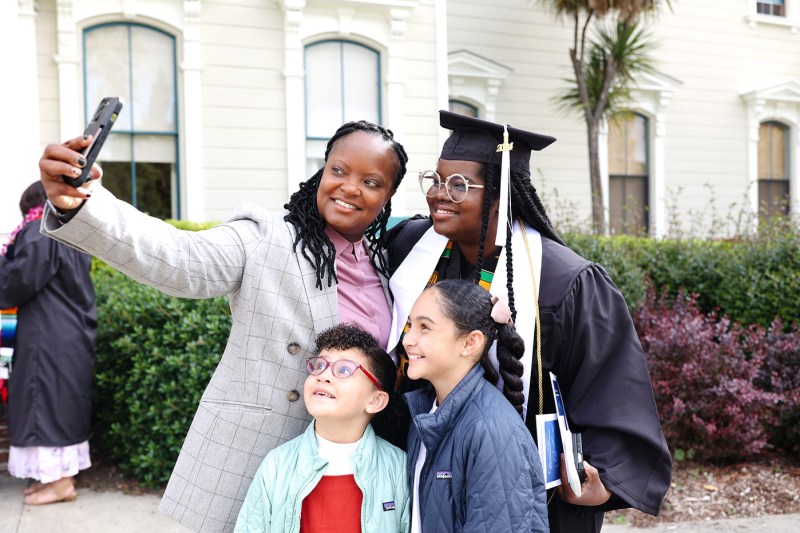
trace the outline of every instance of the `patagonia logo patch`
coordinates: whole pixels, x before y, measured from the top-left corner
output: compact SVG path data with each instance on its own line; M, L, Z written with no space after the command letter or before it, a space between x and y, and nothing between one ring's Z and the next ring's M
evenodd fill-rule
M396 506L394 501L391 501L387 502L383 502L383 510L385 511L389 511L396 510Z
M436 472L436 479L452 479L452 471L448 471L442 470Z

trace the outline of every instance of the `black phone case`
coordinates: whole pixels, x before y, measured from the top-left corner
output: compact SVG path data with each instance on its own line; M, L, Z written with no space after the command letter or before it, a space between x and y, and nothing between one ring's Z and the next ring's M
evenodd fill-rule
M580 482L583 483L587 477L584 466L583 461L582 438L580 433L572 433L573 447L573 453L575 460L576 468Z
M80 152L87 161L80 176L76 178L72 178L68 176L62 176L63 180L68 184L76 188L84 184L89 178L91 169L101 149L123 106L124 102L121 98L115 97L105 97L100 102L84 132L84 136L93 135L92 143Z

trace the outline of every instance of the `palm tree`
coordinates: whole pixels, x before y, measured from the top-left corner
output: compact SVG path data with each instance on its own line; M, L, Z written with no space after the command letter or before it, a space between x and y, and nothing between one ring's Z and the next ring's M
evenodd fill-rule
M570 17L574 23L573 40L569 53L575 76L575 80L568 80L572 86L555 100L562 109L581 113L586 121L590 169L590 182L592 194L592 219L595 232L602 234L606 231L600 175L599 156L599 130L602 122L624 110L636 73L653 71L653 63L647 54L653 49L653 44L644 28L639 22L641 18L657 13L662 3L671 4L669 0L563 0L538 0L538 2L557 15ZM587 33L594 20L603 18L608 14L613 15L615 22L598 27L596 37L587 43Z

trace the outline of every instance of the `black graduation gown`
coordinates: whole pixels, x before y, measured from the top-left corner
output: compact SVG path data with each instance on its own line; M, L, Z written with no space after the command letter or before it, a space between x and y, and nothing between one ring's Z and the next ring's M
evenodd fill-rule
M602 267L586 260L568 248L542 236L542 268L539 299L542 334L542 362L544 375L551 371L557 375L563 396L571 430L582 433L584 458L599 470L604 486L614 494L606 504L596 507L575 506L564 503L554 494L548 507L551 531L569 533L600 531L605 511L629 507L654 515L658 512L671 480L671 457L661 429L650 380L641 346L623 296ZM396 226L389 233L389 264L392 274L432 223L426 217L415 217ZM535 415L538 411L538 375L531 377L527 424L535 438ZM555 413L552 391L546 378L544 384L545 413ZM458 276L460 260L455 246L446 277ZM516 306L533 300L515 293Z
M28 223L17 235L12 257L0 257L0 308L19 307L13 368L9 381L8 422L11 444L18 447L41 446L59 447L77 444L88 439L91 413L91 385L95 360L94 343L97 326L94 289L90 277L90 257L39 233L41 220Z

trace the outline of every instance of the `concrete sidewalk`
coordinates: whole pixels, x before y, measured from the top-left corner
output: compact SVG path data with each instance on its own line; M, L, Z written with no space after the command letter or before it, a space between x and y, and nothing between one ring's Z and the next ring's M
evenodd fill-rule
M78 499L72 502L38 506L24 506L23 501L23 492L28 482L10 477L6 472L0 475L0 533L130 533L146 531L150 533L186 533L191 531L157 512L160 497L153 495L128 495L121 492L95 492L85 488L78 488Z
M191 531L157 512L160 497L153 495L130 495L119 492L95 492L86 488L78 488L79 497L76 501L42 506L25 506L22 502L22 493L27 485L26 481L9 477L7 473L1 473L0 478L0 533L132 533L136 532L161 533L186 533ZM669 532L692 533L720 533L724 532L747 533L771 532L771 533L800 531L800 514L762 516L756 518L693 522L665 523L646 529L607 524L603 528L603 533L664 533Z

